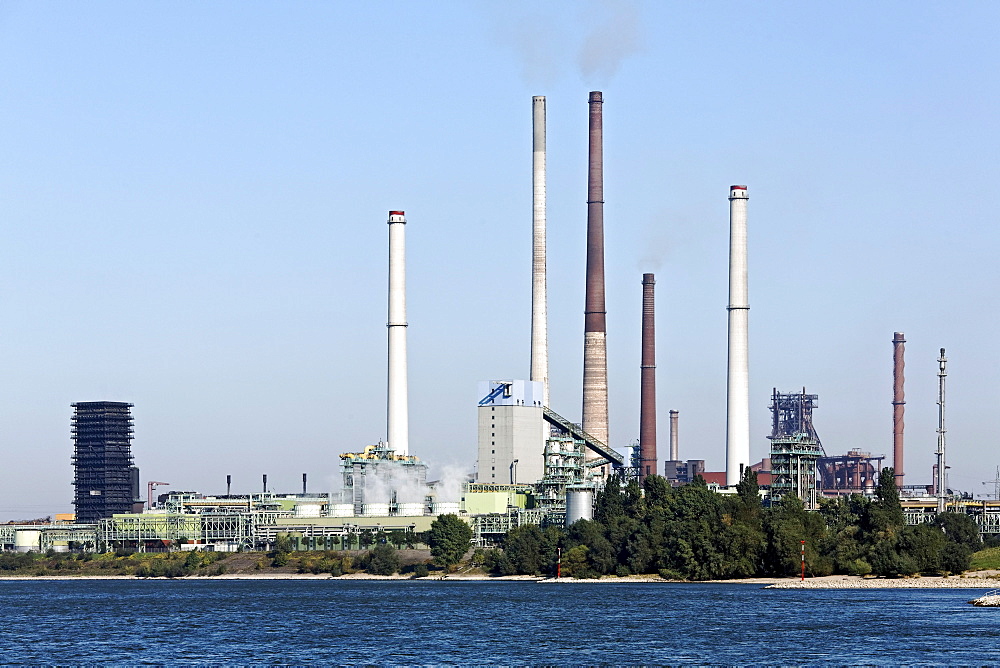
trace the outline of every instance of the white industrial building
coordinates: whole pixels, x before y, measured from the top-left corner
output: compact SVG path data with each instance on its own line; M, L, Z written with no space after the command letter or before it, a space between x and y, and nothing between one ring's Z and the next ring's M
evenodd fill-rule
M479 382L477 482L500 484L533 484L544 477L544 451L549 429L543 414L544 383L538 381L516 380L495 380Z

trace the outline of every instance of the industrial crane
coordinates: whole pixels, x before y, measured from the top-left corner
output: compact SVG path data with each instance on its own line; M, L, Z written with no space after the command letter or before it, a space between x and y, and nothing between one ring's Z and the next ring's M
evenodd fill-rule
M167 482L151 481L147 482L147 508L151 510L153 507L153 492L156 487L171 484Z

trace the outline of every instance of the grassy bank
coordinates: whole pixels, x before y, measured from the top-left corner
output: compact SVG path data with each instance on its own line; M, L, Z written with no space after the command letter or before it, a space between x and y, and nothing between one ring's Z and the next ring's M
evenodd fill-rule
M125 576L174 578L179 577L208 577L224 575L305 574L328 574L332 576L362 572L391 573L387 571L426 575L434 567L429 565L430 555L427 550L394 550L392 564L373 557L371 551L285 552L253 552L231 553L202 552L74 554L64 553L48 553L0 554L0 576L39 577Z
M972 556L970 570L974 571L987 570L1000 570L1000 547L993 547L977 551Z

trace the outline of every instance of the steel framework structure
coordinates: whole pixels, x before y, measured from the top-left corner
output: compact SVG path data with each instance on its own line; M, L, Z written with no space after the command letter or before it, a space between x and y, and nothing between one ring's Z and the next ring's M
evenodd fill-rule
M72 404L74 411L71 430L74 442L74 453L72 459L74 466L75 508L77 521L81 523L94 523L103 518L118 514L131 512L135 494L133 488L131 442L133 435L133 422L130 411L132 404L120 402L103 402L81 402Z
M771 406L772 416L771 451L772 478L771 495L775 499L790 494L797 495L810 508L817 507L817 460L825 454L812 421L812 411L817 406L818 395L802 393L780 393L773 389Z

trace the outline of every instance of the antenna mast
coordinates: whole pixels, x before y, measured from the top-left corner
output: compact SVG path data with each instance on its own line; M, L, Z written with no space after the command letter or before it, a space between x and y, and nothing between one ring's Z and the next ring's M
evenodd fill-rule
M936 456L937 456L936 486L937 496L937 513L945 512L945 501L947 493L945 453L946 440L945 417L945 399L946 365L947 361L944 348L941 348L939 360L939 370L938 425L937 431L938 435Z

